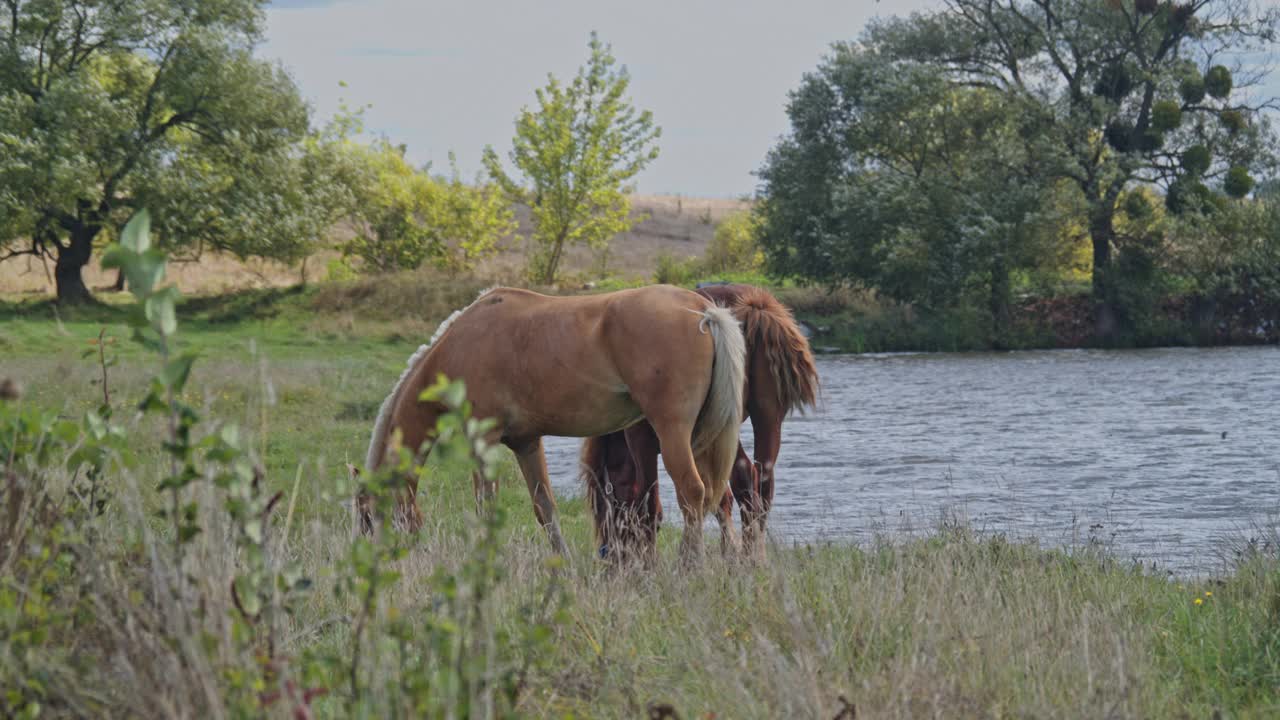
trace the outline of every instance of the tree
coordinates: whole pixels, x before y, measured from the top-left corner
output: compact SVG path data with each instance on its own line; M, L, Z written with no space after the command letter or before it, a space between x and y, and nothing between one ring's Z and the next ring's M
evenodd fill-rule
M307 184L309 168L298 147L307 130L308 112L291 79L281 67L253 58L252 50L261 35L263 0L221 0L215 3L69 0L8 0L0 24L0 245L2 259L25 253L54 259L58 299L72 302L90 299L80 271L92 258L95 240L104 229L118 227L137 207L150 207L165 244L187 246L207 240L234 253L293 258L318 227L311 220L316 183Z
M994 95L1000 104L1019 114L1019 134L1037 164L1031 180L1043 188L1065 180L1079 191L1092 247L1092 278L1097 334L1105 340L1116 333L1117 280L1111 258L1123 240L1115 231L1120 199L1126 190L1142 183L1166 189L1170 205L1199 210L1210 183L1226 180L1225 189L1242 195L1252 185L1247 176L1272 166L1272 135L1261 111L1276 101L1250 102L1247 90L1267 71L1232 60L1273 41L1279 10L1259 10L1250 0L1191 0L1185 3L1078 0L948 0L940 11L872 23L859 44L848 49L877 58L888 71L928 68L955 90L979 88ZM798 128L771 157L766 173L779 161L801 156L817 159L830 173L821 177L839 179L840 148L819 131L820 143L808 144ZM828 179L806 181L820 199L833 192ZM913 129L881 125L874 130L912 135ZM796 215L799 210L778 207L777 211ZM793 98L793 105L806 97L803 90ZM838 72L838 61L823 69ZM820 224L808 232L827 232Z
M1121 280L1110 265L1122 241L1115 230L1120 198L1134 184L1155 184L1166 188L1175 205L1188 187L1203 198L1203 182L1263 169L1271 163L1270 136L1260 112L1270 102L1250 105L1242 89L1256 84L1261 72L1235 61L1233 69L1222 64L1230 54L1250 51L1274 40L1277 11L1259 11L1247 0L1140 3L1057 0L1016 1L956 0L931 20L888 23L874 31L886 46L943 69L954 83L988 84L1008 97L1033 97L1044 127L1038 135L1039 154L1055 161L1048 165L1050 176L1074 180L1084 200L1093 252L1093 288L1097 334L1105 340L1116 332L1117 297ZM927 39L945 25L945 37L938 43Z
M1024 114L1006 106L998 95L984 88L954 88L940 72L925 64L896 62L854 45L841 45L817 73L809 74L788 105L794 131L770 155L761 176L764 181L760 236L773 273L832 283L854 281L876 289L894 299L939 308L971 303L976 292L988 296L993 317L1000 326L1008 314L1011 272L1039 263L1046 234L1040 230L1058 223L1048 190L1028 180L1036 175L1039 161L1025 143Z
M567 86L550 74L547 86L536 91L538 109L523 108L518 117L510 160L525 176L528 187L508 175L493 148L485 148L484 164L495 181L514 201L530 206L534 225L530 274L535 280L549 284L555 282L566 245L581 244L600 250L614 235L631 227L628 182L659 154L656 141L661 135L649 111L637 112L625 96L630 80L626 68L618 68L610 49L593 32L589 45L591 57Z
M452 275L473 269L477 262L497 252L497 242L515 230L514 215L498 189L481 185L470 186L463 183L451 153L449 178L434 178L410 165L404 156L406 149L383 140L366 146L343 140L342 150L358 170L350 176L350 188L354 200L346 216L355 228L355 236L343 245L343 253L360 258L368 271L383 272L417 268L427 261Z

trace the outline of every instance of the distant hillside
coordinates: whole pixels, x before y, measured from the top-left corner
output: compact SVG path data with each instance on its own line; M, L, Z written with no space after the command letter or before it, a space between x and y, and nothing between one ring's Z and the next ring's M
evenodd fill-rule
M645 218L627 232L616 237L611 244L609 266L612 272L627 278L651 276L658 256L664 252L677 257L701 256L714 234L715 225L729 215L750 208L749 200L693 198L674 195L636 195L632 197L633 216ZM531 231L528 207L518 207L516 215L520 225L519 236L507 250L484 265L480 272L500 277L509 275L523 267L524 259L523 240ZM564 262L564 275L593 275L595 259L587 248L575 247L570 250Z
M652 276L657 257L664 252L678 257L701 256L713 235L715 224L734 212L748 209L751 203L742 200L695 198L672 195L637 195L632 197L634 215L646 218L630 231L614 238L608 265L611 271L625 278L646 278ZM187 293L207 293L247 287L283 286L298 282L303 268L262 261L240 261L231 257L208 254L197 263L170 263L169 276ZM35 258L21 258L0 264L0 293L53 294L52 263L47 268ZM517 282L524 263L524 239L530 231L528 208L520 207L516 210L520 226L519 236L511 239L508 248L479 268L480 275L495 282ZM572 248L564 261L564 274L568 280L593 278L594 257L584 248ZM338 254L332 250L323 250L307 260L306 271L309 280L324 279L326 263ZM110 285L115 276L101 271L96 260L86 271L86 282L94 288ZM339 229L335 231L335 241L347 233Z

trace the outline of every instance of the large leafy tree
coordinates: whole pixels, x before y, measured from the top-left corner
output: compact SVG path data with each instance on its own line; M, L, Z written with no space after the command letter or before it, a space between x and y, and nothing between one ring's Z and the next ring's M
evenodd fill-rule
M583 244L599 251L618 233L631 227L629 194L631 179L658 156L659 131L649 111L637 111L626 97L630 80L625 68L618 68L609 47L593 34L590 41L590 58L568 85L550 75L548 84L536 92L538 109L523 108L517 120L510 160L525 177L525 183L507 173L493 148L485 148L484 162L493 179L516 201L530 206L534 225L530 273L537 282L554 283L567 245Z
M281 68L253 57L253 47L260 37L263 1L257 0L217 0L210 2L156 2L149 0L3 0L0 27L0 258L27 253L54 259L58 298L71 302L89 298L81 273L102 230L117 227L138 207L151 207L163 238L172 246L204 242L232 252L293 259L326 221L314 213L317 163L307 160L300 144L307 130L308 113L291 79Z
M760 206L761 236L773 272L827 282L857 281L897 299L936 308L981 301L974 294L986 294L998 322L1007 315L1011 272L1043 262L1047 229L1060 223L1046 189L1032 181L1042 168L1026 142L1025 114L1007 106L999 94L984 88L955 88L939 70L926 64L897 61L855 45L839 45L824 66L807 77L790 102L793 134L772 152L762 174L767 196Z
M1046 188L1069 182L1078 196L1092 248L1092 274L1098 336L1105 338L1116 332L1117 279L1112 260L1124 239L1116 230L1125 191L1146 183L1167 191L1171 209L1196 211L1211 206L1215 189L1237 197L1249 193L1253 175L1270 168L1271 133L1262 111L1273 99L1254 100L1248 92L1264 71L1239 59L1273 42L1278 12L1245 0L1191 0L1181 3L1122 0L948 0L941 10L871 24L855 52L876 57L888 72L927 67L955 90L981 88L1018 117L1018 134L1036 165L1027 181ZM779 188L769 176L779 163L801 155L827 164L828 173L787 182L808 183L809 204L850 190L839 164L851 161L824 132L810 133L821 140L811 143L797 120L797 108L814 82L812 76L792 101L793 133L774 153L765 169L766 201L772 201ZM777 208L816 237L831 233L824 214ZM882 124L871 131L913 134L914 126ZM838 115L843 94L828 92L832 115ZM841 65L838 54L820 73L839 75Z

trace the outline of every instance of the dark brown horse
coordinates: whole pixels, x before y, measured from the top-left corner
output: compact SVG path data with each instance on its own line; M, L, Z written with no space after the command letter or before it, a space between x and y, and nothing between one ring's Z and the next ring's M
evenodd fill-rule
M463 380L475 416L497 420L490 442L502 442L513 450L528 486L538 521L545 527L556 551L564 550L542 448L542 435L585 437L611 433L645 418L662 441L686 524L681 549L682 558L692 560L701 554L701 523L706 513L716 507L726 490L735 456L745 376L743 332L731 312L692 292L669 286L654 286L590 296L550 297L524 290L500 288L483 293L475 302L443 323L430 344L419 349L381 408L371 440L365 468L376 469L398 444L415 452L428 448L442 407L419 401L420 392L440 375ZM411 474L398 501L397 522L414 530L423 523L415 499L417 480ZM361 528L372 531L372 503L364 496L359 503ZM477 496L490 493L477 476ZM636 347L661 351L640 353Z
M747 351L744 409L754 431L754 464L739 443L730 483L732 494L725 493L715 513L723 528L722 541L727 547L734 544L731 513L734 500L739 504L747 549L749 553L763 554L763 536L775 489L774 468L781 446L781 426L786 413L815 405L820 384L808 342L788 310L768 291L747 285L725 285L699 289L701 295L730 309L743 325ZM661 445L653 428L642 422L621 431L583 441L581 466L601 554L622 557L635 554L650 560L662 511L657 491L657 456Z

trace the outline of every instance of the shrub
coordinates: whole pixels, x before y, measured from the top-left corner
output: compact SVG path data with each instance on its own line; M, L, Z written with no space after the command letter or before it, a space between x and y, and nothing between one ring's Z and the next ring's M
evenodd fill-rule
M331 258L326 265L326 280L330 282L348 282L356 279L358 274L345 257Z
M699 260L692 257L681 260L666 252L662 252L657 256L654 279L655 284L688 285L694 283L701 271Z
M718 224L704 256L705 269L710 272L744 271L755 272L763 268L764 256L757 240L759 222L755 215L749 211L736 213L726 218Z
M436 267L452 274L472 270L479 261L496 253L498 242L515 229L512 210L496 189L481 185L471 186L462 182L452 155L450 178L435 179L409 165L403 156L403 150L384 142L371 148L354 148L350 150L368 167L367 178L352 187L355 198L353 222L355 236L341 246L345 256L360 258L366 271L381 273L417 268L429 260Z

